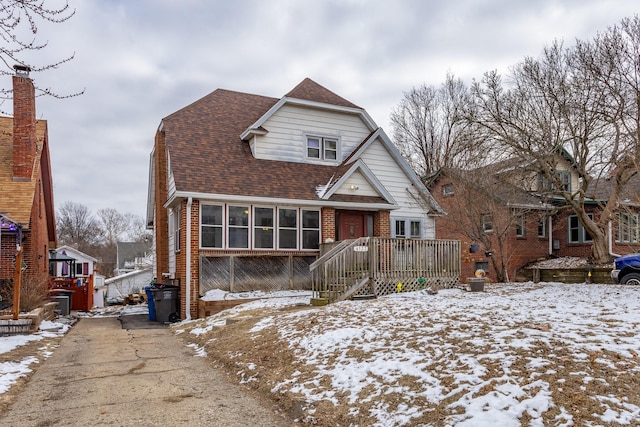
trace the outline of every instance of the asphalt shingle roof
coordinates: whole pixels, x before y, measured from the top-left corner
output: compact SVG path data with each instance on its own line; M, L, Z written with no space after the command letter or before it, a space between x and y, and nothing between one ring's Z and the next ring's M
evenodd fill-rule
M0 117L0 212L12 220L22 224L25 228L30 228L30 218L34 200L37 180L27 181L13 181L13 118L7 117ZM38 120L36 126L36 133L37 139L36 143L37 151L34 163L34 170L32 176L37 177L40 169L40 159L43 149L47 126L45 120Z
M277 103L280 99L219 89L163 119L163 126L176 188L180 191L214 194L309 200L318 200L316 187L326 185L340 167L257 159L252 155L249 143L240 139L240 135ZM286 96L335 105L359 108L309 79L305 79Z

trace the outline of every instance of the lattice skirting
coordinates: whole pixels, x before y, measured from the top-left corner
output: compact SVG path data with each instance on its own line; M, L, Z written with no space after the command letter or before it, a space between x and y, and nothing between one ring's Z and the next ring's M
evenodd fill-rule
M408 277L395 277L375 278L371 280L369 285L362 288L356 295L374 295L381 296L401 292L409 292L428 289L438 289L451 288L459 285L459 277L436 277L426 278Z

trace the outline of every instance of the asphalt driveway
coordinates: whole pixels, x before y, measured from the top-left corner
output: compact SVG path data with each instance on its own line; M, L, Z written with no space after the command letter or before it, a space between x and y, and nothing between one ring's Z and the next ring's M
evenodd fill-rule
M147 320L144 315L137 315L121 323L116 317L98 318L83 318L69 331L53 354L37 370L5 414L0 415L0 426L159 426L248 426L292 426L292 422L278 415L273 405L252 395L246 389L227 381L224 374L199 357L165 326Z

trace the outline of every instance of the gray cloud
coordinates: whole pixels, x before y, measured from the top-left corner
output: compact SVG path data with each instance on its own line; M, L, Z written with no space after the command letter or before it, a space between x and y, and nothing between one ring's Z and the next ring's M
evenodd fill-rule
M180 1L164 0L113 1L102 2L74 2L76 16L64 24L42 26L40 34L50 45L32 58L40 63L76 53L76 59L56 69L32 76L38 85L66 94L86 89L83 96L66 99L38 98L38 117L48 119L56 204L70 200L87 205L93 211L107 206L144 216L147 196L148 161L156 129L162 118L219 88L279 97L285 94L307 76L367 110L376 122L391 134L387 119L405 91L423 83L438 85L449 71L468 81L493 68L503 72L526 55L535 55L555 39L589 38L635 12L634 2L589 0L492 1L452 0L447 2L415 0L386 1L344 0L305 1L293 0Z

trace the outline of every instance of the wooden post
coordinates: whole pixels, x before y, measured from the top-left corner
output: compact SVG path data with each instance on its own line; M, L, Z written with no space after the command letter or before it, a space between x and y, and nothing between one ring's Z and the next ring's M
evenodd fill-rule
M19 245L18 250L16 255L15 268L13 292L14 292L13 299L13 320L18 320L19 316L20 308L20 293L21 283L22 261L22 245Z

